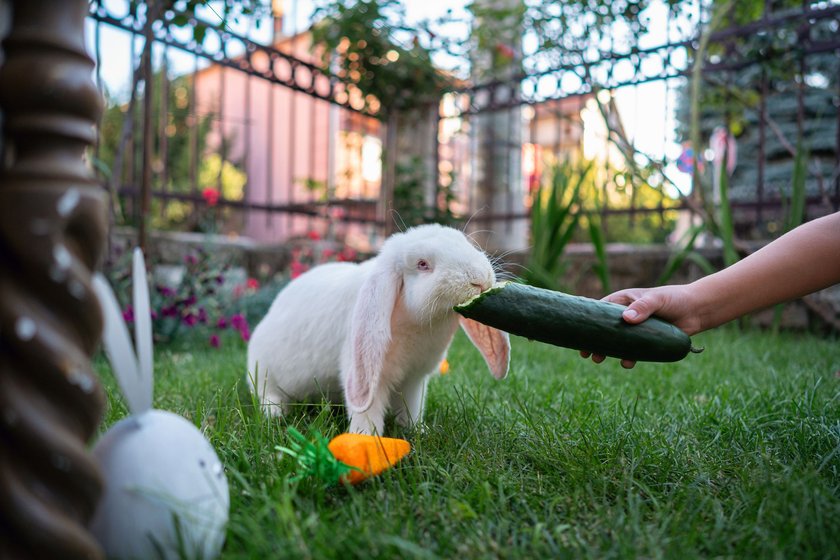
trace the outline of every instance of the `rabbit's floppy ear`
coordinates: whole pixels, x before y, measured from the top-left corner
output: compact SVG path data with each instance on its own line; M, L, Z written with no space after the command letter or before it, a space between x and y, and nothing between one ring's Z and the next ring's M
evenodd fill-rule
M349 368L345 380L347 401L353 412L363 412L370 408L378 389L386 353L391 337L391 318L401 287L401 276L390 259L384 259L380 256L375 266L360 288L352 314L350 328L351 354Z
M474 320L459 316L461 326L473 344L481 353L491 372L496 379L503 379L507 375L510 359L510 345L508 333L483 324Z

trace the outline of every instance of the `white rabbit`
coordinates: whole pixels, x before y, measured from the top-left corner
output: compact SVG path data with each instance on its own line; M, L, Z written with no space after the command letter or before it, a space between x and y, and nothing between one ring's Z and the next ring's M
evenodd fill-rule
M268 312L254 330L248 348L248 378L264 409L273 416L286 412L289 403L320 396L340 401L342 393L350 416L349 432L382 434L385 413L391 409L400 425L409 426L422 420L427 378L442 362L459 322L498 380L506 376L509 364L510 347L508 334L457 315L452 307L493 286L496 276L489 260L461 231L435 224L419 226L389 237L377 256L360 264L330 263L319 266L298 277L279 293Z

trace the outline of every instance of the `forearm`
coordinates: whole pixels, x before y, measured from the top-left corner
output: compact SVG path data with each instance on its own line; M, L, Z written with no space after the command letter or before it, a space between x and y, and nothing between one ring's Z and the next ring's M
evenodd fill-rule
M697 313L701 322L701 330L706 330L725 323L742 315L802 296L840 282L840 213L835 213L802 225L728 268L715 274L702 278L691 285Z

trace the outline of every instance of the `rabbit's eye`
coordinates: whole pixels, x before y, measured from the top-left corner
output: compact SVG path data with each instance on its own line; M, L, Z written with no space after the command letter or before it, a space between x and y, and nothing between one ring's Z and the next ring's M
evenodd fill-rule
M420 271L430 271L431 269L429 262L424 259L419 259L417 262L417 269Z

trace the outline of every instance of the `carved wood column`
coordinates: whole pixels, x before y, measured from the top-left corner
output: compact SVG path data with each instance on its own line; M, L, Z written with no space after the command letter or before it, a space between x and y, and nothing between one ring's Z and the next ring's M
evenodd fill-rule
M2 44L5 58L0 67L0 108L3 113L4 158L0 164L0 558L102 558L102 552L85 528L101 492L99 469L88 452L87 443L97 428L104 403L102 390L89 361L101 337L102 321L89 279L104 250L107 224L105 192L94 180L83 155L94 140L94 126L102 110L100 97L92 79L93 63L84 50L84 24L88 0L14 0L10 3L12 25Z

